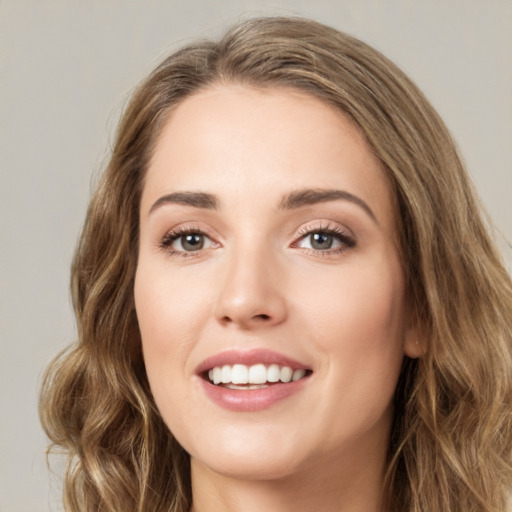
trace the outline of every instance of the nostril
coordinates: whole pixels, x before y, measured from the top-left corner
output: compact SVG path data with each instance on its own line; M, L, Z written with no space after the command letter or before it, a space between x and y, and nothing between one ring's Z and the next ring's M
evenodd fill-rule
M273 317L271 315L262 313L262 314L249 315L248 319L237 319L236 317L232 317L228 315L223 316L220 320L221 324L228 325L234 323L238 323L241 325L245 325L247 326L251 324L256 325L261 322L266 324L271 322Z

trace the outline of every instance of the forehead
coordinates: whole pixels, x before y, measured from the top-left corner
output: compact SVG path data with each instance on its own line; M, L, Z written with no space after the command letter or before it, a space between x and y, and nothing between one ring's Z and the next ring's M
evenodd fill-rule
M360 196L374 205L378 217L391 216L391 197L390 186L379 161L369 148L362 134L350 120L326 103L313 96L291 88L256 88L244 85L223 84L213 86L186 99L173 110L161 131L148 169L143 195L142 209L150 207L149 201L163 194L183 190L199 190L222 195L252 193L266 199L275 199L291 188L339 188Z

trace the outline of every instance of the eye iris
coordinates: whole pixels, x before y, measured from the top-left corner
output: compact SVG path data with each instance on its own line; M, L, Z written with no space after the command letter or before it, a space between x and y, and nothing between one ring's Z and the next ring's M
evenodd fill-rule
M333 241L333 236L328 233L322 232L318 232L310 235L310 242L313 249L322 250L331 249Z
M192 233L182 236L181 243L184 250L189 251L194 251L203 248L204 244L204 236L196 233Z

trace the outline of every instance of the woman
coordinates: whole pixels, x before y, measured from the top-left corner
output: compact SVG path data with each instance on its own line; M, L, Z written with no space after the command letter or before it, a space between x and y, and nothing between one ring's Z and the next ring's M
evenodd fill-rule
M50 439L69 453L64 496L67 510L152 511L296 510L351 511L505 511L511 484L512 285L486 230L474 194L446 127L418 89L390 61L361 42L315 22L301 19L270 18L250 20L233 28L219 42L196 42L168 57L138 88L121 121L111 160L92 199L72 270L72 287L80 341L49 366L42 390L41 418Z

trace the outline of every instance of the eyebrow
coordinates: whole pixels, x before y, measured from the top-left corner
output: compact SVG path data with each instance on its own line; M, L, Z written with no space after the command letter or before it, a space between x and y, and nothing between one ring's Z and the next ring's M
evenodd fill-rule
M168 204L178 204L205 209L212 209L214 210L219 208L219 200L215 195L202 192L192 192L185 191L181 192L176 192L161 197L150 207L149 214L161 206Z
M374 213L367 203L360 198L346 191L337 189L302 189L300 190L294 191L284 197L279 204L279 209L284 209L286 210L299 208L310 205L337 200L344 200L352 203L360 207L377 223L377 219Z
M291 210L315 204L337 200L344 200L352 203L360 207L377 223L376 216L367 203L360 198L346 191L337 189L310 189L308 188L294 191L284 196L278 204L278 209L283 210ZM219 209L220 202L217 196L209 193L201 192L183 191L181 192L176 192L162 196L150 207L149 214L161 206L168 204L179 204L204 209L215 210Z

